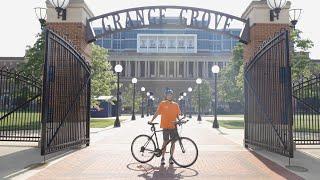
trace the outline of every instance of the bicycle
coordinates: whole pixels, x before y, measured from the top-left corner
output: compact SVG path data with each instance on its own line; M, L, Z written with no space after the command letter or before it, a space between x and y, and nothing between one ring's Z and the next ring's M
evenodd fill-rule
M164 130L156 130L155 125L160 123L147 123L152 126L150 130L154 133L150 136L143 134L138 136L132 141L131 148L131 152L133 156L138 162L142 163L146 163L152 160L154 156L161 157L164 148L160 149L157 136L157 132L160 132ZM185 168L190 166L194 164L198 157L198 149L196 143L191 139L187 137L180 137L179 133L177 133L177 137L171 139L166 143L165 148L171 142L170 153L170 157L176 165ZM177 128L177 125L181 126L190 120L184 121L180 120L174 123ZM154 142L153 137L155 137L156 143Z

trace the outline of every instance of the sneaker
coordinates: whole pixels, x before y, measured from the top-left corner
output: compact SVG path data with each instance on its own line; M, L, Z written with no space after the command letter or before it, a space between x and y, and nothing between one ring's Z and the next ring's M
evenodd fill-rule
M161 165L165 165L165 159L164 156L161 160Z
M172 158L169 159L169 164L171 164L171 165L175 163L173 162Z

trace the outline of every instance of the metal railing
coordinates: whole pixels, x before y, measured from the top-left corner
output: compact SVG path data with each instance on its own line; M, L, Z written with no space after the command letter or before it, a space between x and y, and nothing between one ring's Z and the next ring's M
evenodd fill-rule
M1 68L0 71L0 141L19 141L36 142L40 140L41 118L41 83L35 78L14 70L10 70L6 68Z
M320 145L320 76L315 76L317 77L303 78L297 82L293 83L293 108L294 118L293 122L294 140L296 144L305 145Z
M254 57L246 67L244 75L245 95L245 146L256 146L261 147L273 152L289 157L293 157L292 125L291 96L291 74L289 50L289 31L283 31L276 35L270 40L264 43Z

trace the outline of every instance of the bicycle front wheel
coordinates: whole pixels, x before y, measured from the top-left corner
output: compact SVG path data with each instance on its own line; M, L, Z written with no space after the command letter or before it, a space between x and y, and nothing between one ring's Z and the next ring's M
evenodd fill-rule
M170 151L171 157L175 164L176 164L181 167L188 167L194 164L196 161L198 157L198 150L197 146L194 141L189 138L185 137L181 137L181 138L174 141L174 143L172 143Z
M154 153L156 148L155 144L153 140L150 136L146 135L138 135L133 141L131 145L131 152L134 158L135 159L139 162L144 163L146 163L152 160L155 155Z

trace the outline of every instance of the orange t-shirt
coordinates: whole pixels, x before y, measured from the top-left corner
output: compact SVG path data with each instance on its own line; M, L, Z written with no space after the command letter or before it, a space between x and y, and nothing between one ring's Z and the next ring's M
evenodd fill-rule
M159 115L161 115L161 120L160 127L166 129L171 129L175 128L173 121L174 122L175 122L180 113L180 109L178 104L172 101L165 100L159 103L158 110Z

